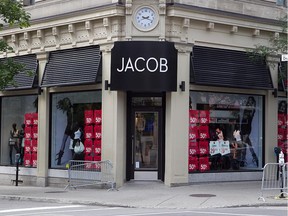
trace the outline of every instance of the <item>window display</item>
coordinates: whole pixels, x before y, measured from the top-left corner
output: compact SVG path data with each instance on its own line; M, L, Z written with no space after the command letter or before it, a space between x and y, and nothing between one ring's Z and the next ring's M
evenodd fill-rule
M23 144L22 142L23 150L23 162L25 167L37 167L37 156L38 136L38 114L36 113L26 113L24 117L24 125L22 125L23 130Z
M88 91L86 92L60 93L56 93L52 95L52 118L51 151L51 167L65 167L65 166L69 160L82 160L97 161L101 160L101 126L102 120L101 113L101 91Z
M19 164L29 167L37 167L37 159L36 148L33 155L33 158L30 149L32 141L37 146L37 136L38 131L37 127L38 121L38 99L37 95L30 95L28 96L22 96L4 97L2 98L1 117L1 165L11 165L15 164L15 154L20 152L20 159ZM25 150L29 143L29 151ZM35 136L32 137L32 127ZM27 120L27 116L31 116L28 122ZM27 138L26 136L30 134L31 137Z
M278 148L279 146L284 154L285 163L286 162L288 162L288 121L287 104L287 100L283 98L282 99L280 98L278 102L278 137L277 135L278 143Z
M189 172L228 171L255 169L260 169L262 165L262 149L263 143L262 139L263 127L263 97L254 95L229 94L206 92L195 92L190 92L189 117Z

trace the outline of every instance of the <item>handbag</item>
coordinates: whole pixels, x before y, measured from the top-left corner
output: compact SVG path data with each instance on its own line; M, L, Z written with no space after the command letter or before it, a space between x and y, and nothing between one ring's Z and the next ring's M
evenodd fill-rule
M12 138L9 138L9 142L8 140L9 146L12 146L16 144L16 139Z
M77 154L79 154L83 152L84 150L84 146L82 142L78 140L75 145L74 149L74 153Z

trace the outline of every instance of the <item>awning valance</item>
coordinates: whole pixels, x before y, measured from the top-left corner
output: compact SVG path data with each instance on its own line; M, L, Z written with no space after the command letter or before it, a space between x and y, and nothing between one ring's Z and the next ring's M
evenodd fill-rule
M217 86L252 89L273 89L273 85L269 68L264 62L252 62L249 56L246 52L214 48L199 46L194 46L192 56L191 65L190 82L201 85Z
M7 90L13 90L30 89L38 86L38 78L37 74L38 66L38 62L35 54L31 54L29 55L21 56L11 57L12 59L15 63L19 63L24 65L25 69L24 71L20 71L14 78L15 84L15 86L9 85L4 89ZM5 62L5 59L1 59L1 62Z
M101 72L101 55L99 46L90 46L88 47L76 48L51 52L49 56L49 60L46 66L41 84L41 87L66 86L71 85L77 85L95 83Z

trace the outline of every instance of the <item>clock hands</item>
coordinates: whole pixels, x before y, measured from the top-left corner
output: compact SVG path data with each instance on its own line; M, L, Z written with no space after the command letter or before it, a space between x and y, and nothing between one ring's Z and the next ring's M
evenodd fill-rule
M151 20L150 18L149 20L150 16L142 16L142 20L146 20L153 21Z

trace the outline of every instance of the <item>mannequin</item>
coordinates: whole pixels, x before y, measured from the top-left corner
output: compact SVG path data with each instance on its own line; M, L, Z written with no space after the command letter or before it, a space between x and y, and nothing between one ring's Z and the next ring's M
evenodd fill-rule
M19 144L20 160L20 165L24 164L23 163L24 155L24 141L25 137L24 139L25 135L25 124L22 124L21 126L21 130L19 132Z
M76 124L75 122L75 126L73 127L73 131L74 131L72 135L71 133L70 140L71 138L70 143L69 149L71 150L72 154L72 156L73 160L82 160L84 159L84 155L78 156L80 155L75 156L74 148L78 141L79 142L83 142L83 134L82 129L77 122ZM75 158L76 156L76 159Z
M235 151L235 155L232 157L236 157L235 159L239 160L241 168L242 167L244 167L246 163L245 161L246 151L246 144L242 142L241 135L241 131L240 131L238 126L237 125L233 133L233 138L234 136L235 140L236 141L232 142L232 145Z
M12 157L13 147L16 151L16 153L19 153L19 132L17 128L17 124L15 123L12 124L12 129L10 131L10 139L11 139L16 142L15 143L14 145L9 145L9 151L10 165L13 165Z
M221 156L220 154L221 160L221 165L222 169L229 169L231 165L230 160L230 159L227 155L223 155ZM216 129L217 141L222 142L224 141L224 137L223 130L218 127ZM219 161L219 158L218 159Z
M146 124L146 120L144 116L140 113L136 115L135 122L136 126L138 141L139 139L139 147L141 158L141 162L144 163L144 160L142 152L142 142L141 140L142 134L145 128Z
M287 105L286 101L283 100L279 102L278 109L278 113L281 114L287 114Z
M224 137L223 132L220 128L216 128L216 133L218 142L219 141L224 141Z

